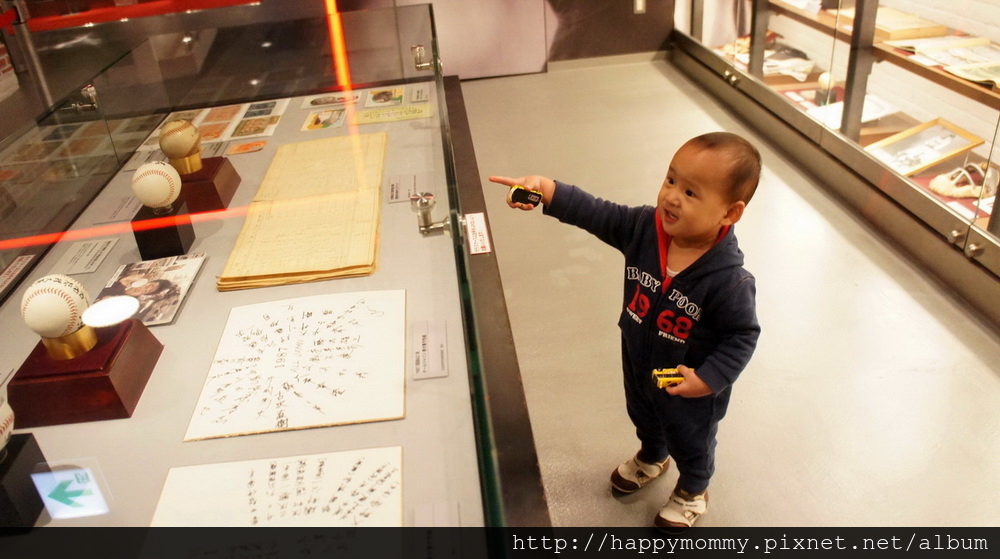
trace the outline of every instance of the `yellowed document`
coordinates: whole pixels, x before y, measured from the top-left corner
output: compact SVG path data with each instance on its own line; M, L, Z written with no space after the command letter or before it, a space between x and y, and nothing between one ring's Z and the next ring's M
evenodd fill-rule
M381 184L388 134L383 133L345 136L286 145L279 149L249 210L241 232L216 285L222 291L371 274L376 267L381 203Z

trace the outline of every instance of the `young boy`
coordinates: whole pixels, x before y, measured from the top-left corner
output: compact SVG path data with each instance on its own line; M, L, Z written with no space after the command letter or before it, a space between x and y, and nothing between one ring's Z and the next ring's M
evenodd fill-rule
M733 226L741 217L759 181L761 163L758 151L742 137L719 131L690 139L675 153L654 206L629 207L598 199L578 187L539 176L513 178L493 176L490 181L509 186L520 185L541 192L545 214L587 230L625 255L624 305L620 318L626 408L641 444L640 450L611 473L611 485L625 494L637 491L664 472L672 455L679 471L679 480L669 499L653 521L657 527L671 532L689 528L707 510L707 490L714 466L717 426L727 410L730 388L751 357L761 330L756 319L754 277L744 269ZM651 372L675 367L684 381L659 389ZM529 211L535 206L508 200L509 206Z

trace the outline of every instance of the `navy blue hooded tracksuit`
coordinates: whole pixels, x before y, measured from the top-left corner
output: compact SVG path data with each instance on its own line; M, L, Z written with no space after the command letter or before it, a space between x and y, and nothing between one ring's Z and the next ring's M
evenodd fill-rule
M596 198L575 186L558 182L555 194L543 212L589 232L622 252L626 259L623 307L619 322L622 333L622 356L627 410L641 442L643 457L648 461L673 457L680 473L678 487L694 494L706 490L714 468L714 453L718 423L725 415L731 392L730 387L747 364L755 348L760 331L755 312L755 286L753 276L743 268L743 257L732 227L725 227L715 246L672 279L666 275L666 260L670 239L659 225L656 210L652 206L630 207ZM714 394L696 399L671 396L657 386L651 375L653 369L672 368L687 365L711 388Z

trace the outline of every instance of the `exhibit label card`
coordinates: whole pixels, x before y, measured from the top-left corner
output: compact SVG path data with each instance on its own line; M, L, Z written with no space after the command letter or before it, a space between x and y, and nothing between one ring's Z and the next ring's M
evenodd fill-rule
M171 468L151 523L155 527L211 526L225 527L402 527L402 448L397 446L319 454Z
M91 241L82 241L74 243L53 268L69 275L94 272L100 265L118 241L118 237Z
M411 86L410 90L410 102L418 103L421 102L428 102L430 97L428 83Z
M447 337L446 322L442 320L435 321L422 321L413 325L413 342L414 376L415 380L444 377L448 377L447 344Z
M413 105L394 107L388 107L359 111L353 114L352 122L359 125L383 122L392 122L413 119L430 118L433 114L433 109L431 104L419 104Z
M35 257L32 255L25 255L16 257L0 274L0 290L6 289L14 280L17 276L30 262Z
M388 183L388 203L396 203L409 202L412 195L427 192L434 193L435 189L429 185L433 183L429 173L416 173L414 174L407 174L395 175L389 178Z
M486 225L485 217L484 213L474 213L465 215L465 224L470 254L479 254L490 253L492 249Z
M405 292L400 290L329 294L281 300L232 308L184 441L403 418L404 413L405 341Z
M130 195L128 196L120 197L113 206L107 209L102 216L95 220L95 223L106 223L128 221L132 219L143 205L135 196Z

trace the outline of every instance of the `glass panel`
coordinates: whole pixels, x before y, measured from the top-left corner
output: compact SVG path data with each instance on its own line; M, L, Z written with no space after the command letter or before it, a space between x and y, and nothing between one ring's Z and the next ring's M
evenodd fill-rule
M688 26L695 31L694 37L741 70L746 70L750 55L751 39L750 35L752 11L752 0L739 0L713 1L695 0L691 5L690 15L692 19Z
M882 62L874 65L868 83L864 118L873 120L862 125L878 133L861 137L860 144L904 178L915 191L931 202L926 208L915 206L917 214L947 235L949 219L985 229L992 211L992 190L983 186L989 159L993 158L997 124L1000 113L1000 95L965 73L986 63L1000 63L999 20L980 22L981 17L998 16L994 10L973 14L971 10L959 9L945 18L933 2L883 0L879 2L875 33L875 54ZM962 232L956 229L951 238L961 246Z
M485 399L477 356L468 354L466 340L477 339L474 313L467 306L470 289L454 171L450 131L430 5L326 15L322 0L301 0L222 9L196 14L174 14L145 21L96 25L90 31L103 42L141 34L122 57L89 79L101 108L96 122L113 165L88 188L76 187L71 196L89 196L60 227L84 235L98 229L99 217L116 200L130 199L131 173L142 162L166 159L158 148L159 126L182 116L194 119L202 134L202 156L220 155L250 139L266 144L261 151L232 156L242 182L231 205L221 212L195 212L196 250L210 253L204 267L218 266L195 281L176 323L157 326L156 337L175 349L163 353L157 367L199 385L206 373L189 362L211 363L212 348L196 342L201 327L220 332L225 322L214 283L241 228L245 211L279 146L324 137L387 133L379 246L379 273L366 277L296 285L293 296L374 289L406 289L407 345L415 322L426 321L430 339L446 348L447 374L410 392L412 361L407 357L407 411L402 426L388 422L352 425L329 437L339 447L398 444L397 432L406 432L407 490L404 497L407 523L416 511L452 514L452 524L478 525L487 515L502 523L492 439L483 406ZM174 463L178 432L190 419L191 405L176 407L165 401L170 392L145 390L144 408L162 410L173 431L168 442L151 432L149 460L164 468ZM108 484L130 498L113 509L107 523L129 524L148 521L160 488L135 486L119 476ZM79 276L92 295L97 295L118 264L139 260L127 217L118 241L96 273ZM254 105L269 106L278 101L288 101L273 134L252 137L236 135L241 117L256 118ZM0 371L16 370L38 337L15 327L0 353ZM57 142L44 136L70 121L42 119L36 130L21 129L3 153L19 154L23 142ZM313 114L331 106L312 101L339 95L340 125L318 130L309 129ZM437 205L430 213L433 230L420 231L409 194L432 192ZM248 290L228 297L222 308L283 297L270 290ZM62 241L25 281L59 271L52 268L72 249ZM74 427L46 428L46 449L68 448L74 438ZM276 438L267 455L302 455L298 433ZM213 139L208 114L215 109L236 106L240 108ZM121 445L111 444L90 450L103 465L117 461ZM233 436L225 448L241 448L244 454L259 453L260 442ZM17 303L10 300L0 307L0 322L18 324ZM222 462L231 456L204 440L206 461ZM57 165L48 154L24 149L23 154L45 158L44 172ZM65 212L62 200L49 198L39 208ZM22 206L0 205L9 215L20 218ZM142 426L133 420L121 426L126 432ZM72 135L66 142L83 133L82 128L58 132ZM325 433L314 433L310 440L322 440Z
M840 129L849 54L849 45L845 40L848 35L832 33L833 13L849 1L789 0L762 1L768 8L767 29L763 36L765 40L762 67L762 80L785 102L827 128Z
M26 118L16 127L7 121L9 134L0 145L0 302L7 298L20 281L31 269L120 167L120 155L111 132L114 124L104 119L91 88L64 101L36 120Z
M930 1L905 2L896 0L759 0L768 10L761 80L785 101L821 125L834 140L847 139L896 172L891 178L851 153L845 154L851 167L869 170L871 180L935 229L961 246L970 226L988 230L993 198L991 185L982 190L985 160L997 157L992 151L1000 107L1000 94L990 88L989 73L977 79L964 79L958 75L970 63L980 73L987 72L981 65L1000 62L1000 28L997 21L978 21L983 17L960 9L940 23L941 13ZM870 29L873 50L863 47L868 44L859 25L866 12L876 17ZM748 61L744 54L737 54L733 65L746 70ZM851 41L862 45L852 58ZM724 54L737 47L729 45L716 51Z
M981 188L972 229L992 240L994 244L1000 245L1000 212L995 211L995 204L1000 186L1000 149L998 149L998 133L1000 133L1000 115L998 115L997 121L986 159L980 166L984 171L982 178L983 189Z

